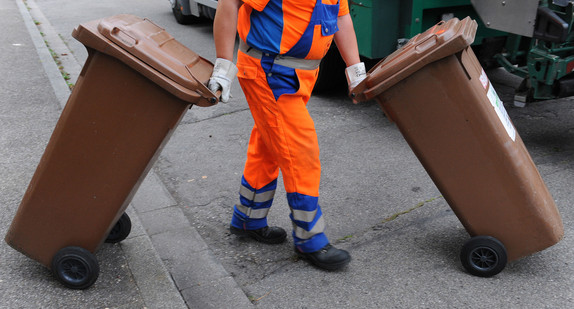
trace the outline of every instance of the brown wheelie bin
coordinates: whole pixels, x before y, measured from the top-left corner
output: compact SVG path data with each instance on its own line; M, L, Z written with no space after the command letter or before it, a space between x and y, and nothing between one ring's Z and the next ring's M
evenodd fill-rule
M391 121L395 122L405 139L467 231L472 237L461 249L461 263L471 274L488 277L499 273L507 263L556 244L563 237L563 225L555 203L513 124L470 46L473 41L477 26L476 22L468 18L461 21L455 18L438 24L425 32L414 37L404 46L380 62L370 70L367 77L351 94L359 101L375 99Z
M124 212L138 188L186 111L193 105L210 106L217 103L217 97L202 84L208 80L213 69L212 64L178 42L163 29L148 20L130 15L118 15L78 25L72 36L85 45L89 55L74 89L63 111L5 238L10 246L51 269L56 277L67 287L81 289L91 286L98 277L99 267L93 253L105 242L117 242L127 238L131 228L131 221Z

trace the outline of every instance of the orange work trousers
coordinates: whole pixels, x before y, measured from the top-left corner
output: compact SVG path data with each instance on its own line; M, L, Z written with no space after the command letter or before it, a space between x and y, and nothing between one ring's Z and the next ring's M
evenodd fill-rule
M329 242L323 232L325 225L318 201L321 168L319 156L319 146L314 124L306 106L317 78L318 70L302 70L289 68L273 64L273 57L258 59L239 52L237 65L239 69L238 78L250 108L255 123L251 133L240 193L240 204L235 206L232 226L245 229L255 229L267 226L266 216L273 199L279 171L281 171L293 222L293 236L297 247L304 252L313 252L321 249Z

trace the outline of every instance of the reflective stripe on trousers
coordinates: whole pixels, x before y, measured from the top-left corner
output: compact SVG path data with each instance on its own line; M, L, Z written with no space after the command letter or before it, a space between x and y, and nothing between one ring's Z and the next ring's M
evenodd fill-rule
M240 189L240 202L234 206L234 214L232 220L232 225L238 228L246 229L250 230L257 229L267 226L267 215L272 204L275 192L277 181L275 180L264 186L258 190L249 185L243 176L242 179Z

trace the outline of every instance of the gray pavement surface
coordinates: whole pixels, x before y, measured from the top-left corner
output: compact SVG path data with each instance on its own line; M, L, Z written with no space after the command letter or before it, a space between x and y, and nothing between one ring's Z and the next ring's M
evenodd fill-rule
M100 277L93 287L80 291L67 290L39 263L0 243L0 308L421 308L574 308L574 268L573 211L570 206L574 200L574 101L570 98L535 103L521 109L508 106L507 110L555 199L564 221L565 238L555 246L509 264L504 271L492 278L473 277L464 271L458 257L461 245L468 239L468 235L408 146L395 126L387 120L375 102L352 105L343 92L313 96L308 108L314 118L320 142L323 167L321 201L329 227L327 233L333 243L351 252L354 261L344 271L326 272L314 268L294 255L291 240L281 245L267 246L229 235L227 230L233 205L236 201L252 121L243 96L236 82L232 102L208 108L193 107L186 115L127 210L135 226L127 240L115 245L106 244L96 253L101 269ZM74 83L87 56L84 46L71 37L72 30L80 23L121 13L127 13L150 18L187 46L209 60L215 58L210 23L182 26L173 21L168 1L127 1L0 0L0 26L4 29L0 45L0 193L0 236L4 236L32 176L69 94L69 90L50 55L50 48L61 59L62 66ZM517 81L500 70L488 72L502 99L510 103ZM280 185L269 222L289 229L288 208Z

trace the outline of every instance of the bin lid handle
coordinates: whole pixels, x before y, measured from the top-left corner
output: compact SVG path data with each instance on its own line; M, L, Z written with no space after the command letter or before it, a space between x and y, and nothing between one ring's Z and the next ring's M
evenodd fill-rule
M119 40L119 43L123 43L124 47L133 47L138 44L138 39L128 33L119 28L115 26L114 26L111 32L111 35L118 40Z

